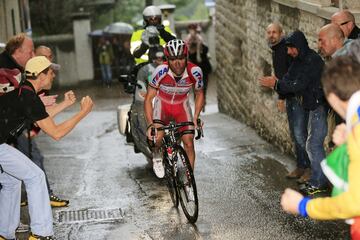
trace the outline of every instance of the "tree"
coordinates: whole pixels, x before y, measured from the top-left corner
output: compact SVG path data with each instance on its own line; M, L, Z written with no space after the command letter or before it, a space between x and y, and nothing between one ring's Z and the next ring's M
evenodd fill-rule
M85 0L64 0L60 1L56 0L30 0L30 11L33 31L35 35L54 34L64 33L68 33L72 31L72 25L71 14L78 10L79 4Z
M155 5L168 4L172 4L176 5L176 9L180 8L189 4L192 2L204 1L202 0L155 0L154 3Z
M123 2L118 0L113 4L93 4L87 0L35 0L30 0L30 10L32 26L34 35L49 35L65 33L72 33L72 14L81 11L89 12L92 22L96 24L98 19L102 19L100 17L107 16L106 25L109 24L114 20L112 16L114 5Z
M44 35L50 35L66 33L72 33L72 14L79 11L81 9L86 12L90 12L91 21L93 29L101 29L113 22L121 21L135 25L142 19L142 12L146 4L150 4L151 2L155 5L168 4L176 4L176 10L180 10L180 14L181 16L176 19L187 19L195 14L195 10L197 7L204 0L119 0L114 0L114 3L110 4L94 4L93 1L85 0L30 0L30 10L33 33L35 36ZM182 11L183 7L187 11Z

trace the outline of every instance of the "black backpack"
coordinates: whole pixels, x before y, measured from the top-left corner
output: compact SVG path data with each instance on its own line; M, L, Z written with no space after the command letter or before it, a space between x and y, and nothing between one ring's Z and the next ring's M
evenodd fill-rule
M33 92L33 89L29 86L22 84L25 82L25 78L23 74L17 69L14 69L0 68L0 104L1 102L1 98L3 98L9 93L15 90L15 89L19 89L18 94L19 97L20 95L22 90L25 89ZM25 119L21 122L21 123L9 132L9 138L12 139L16 139L26 128L28 132L28 136L30 136L31 124L32 124L29 120ZM31 158L31 140L29 137L29 156L27 157Z

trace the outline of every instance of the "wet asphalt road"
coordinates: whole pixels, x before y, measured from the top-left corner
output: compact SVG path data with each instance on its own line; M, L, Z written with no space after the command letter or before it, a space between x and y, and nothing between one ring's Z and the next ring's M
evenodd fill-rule
M71 200L69 208L54 209L55 237L60 240L149 239L343 239L347 232L347 226L342 222L320 222L287 215L280 208L279 202L282 191L289 186L296 187L295 182L284 179L285 173L294 166L293 158L282 154L274 147L263 140L249 127L222 114L216 112L216 96L209 96L207 110L202 118L205 123L205 138L196 142L197 159L195 173L199 197L199 218L195 225L189 224L180 209L173 208L167 189L163 181L156 178L143 155L134 153L132 145L126 144L124 137L120 135L117 128L116 111L117 105L131 102L130 97L122 92L121 86L117 85L110 89L85 85L75 91L78 97L89 94L93 97L96 105L92 113L70 134L57 143L43 134L36 139L46 158L45 165L54 193ZM77 105L57 117L57 122L68 117L78 110ZM215 91L213 86L210 95Z

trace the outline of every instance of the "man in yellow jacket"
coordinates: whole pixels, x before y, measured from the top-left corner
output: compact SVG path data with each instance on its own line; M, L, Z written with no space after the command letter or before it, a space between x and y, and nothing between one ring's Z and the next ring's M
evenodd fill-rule
M137 30L132 34L131 41L131 52L135 58L136 64L149 61L148 51L150 55L153 48L155 53L159 47L164 45L167 42L176 38L171 32L170 27L165 27L161 24L162 18L162 14L160 9L156 6L151 5L146 7L143 12L144 25L144 29Z
M324 91L327 99L331 106L342 118L346 119L346 124L338 125L333 134L333 141L338 146L345 143L347 147L348 165L340 171L333 166L332 173L337 173L337 176L329 174L327 175L329 179L333 184L335 189L342 189L331 197L324 197L312 199L303 196L299 193L291 189L286 189L281 199L282 208L288 213L299 214L304 217L308 216L315 219L325 220L340 219L351 219L348 223L352 224L351 229L351 233L352 239L360 239L360 140L360 64L356 61L349 57L337 57L326 68L323 74L322 81ZM338 161L345 161L339 158ZM324 165L326 164L326 159Z

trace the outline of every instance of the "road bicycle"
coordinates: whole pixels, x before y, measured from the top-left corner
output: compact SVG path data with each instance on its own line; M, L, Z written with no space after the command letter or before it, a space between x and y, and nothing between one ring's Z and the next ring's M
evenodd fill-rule
M178 207L180 201L181 206L186 217L191 223L196 223L198 216L199 206L198 197L195 178L187 155L184 149L181 145L181 136L189 132L194 133L194 130L187 130L180 132L179 129L188 126L194 126L194 122L183 122L179 123L171 122L168 125L156 128L159 131L164 131L164 136L162 140L163 163L165 170L165 177L170 196L175 207ZM204 136L201 126L197 130L197 135L195 139L199 139ZM198 127L202 121L198 120ZM153 135L155 135L155 129L153 129Z

